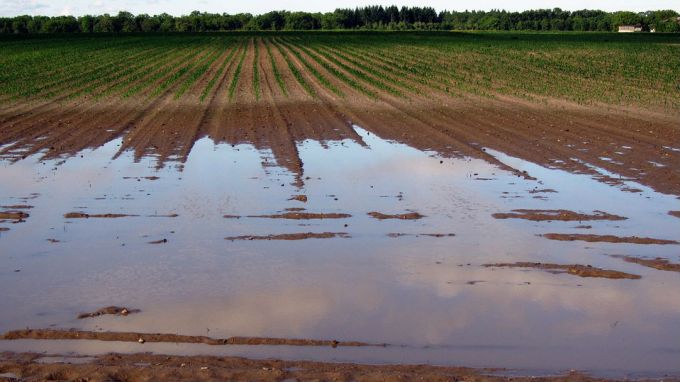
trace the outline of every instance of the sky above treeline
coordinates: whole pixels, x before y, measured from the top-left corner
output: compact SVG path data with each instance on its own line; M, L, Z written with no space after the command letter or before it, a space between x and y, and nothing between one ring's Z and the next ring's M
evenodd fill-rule
M138 14L143 13L152 14L168 13L176 16L190 13L195 10L214 13L246 13L259 14L274 10L304 11L311 12L327 12L339 8L351 8L370 5L429 6L439 10L452 10L457 11L503 9L510 11L518 11L559 7L565 10L598 9L608 11L626 10L631 11L640 11L666 9L680 10L680 0L555 0L551 1L531 0L478 0L474 1L446 0L431 0L421 1L407 0L382 2L355 0L327 0L323 1L295 0L260 0L250 1L204 0L193 1L179 0L119 0L113 1L93 0L0 0L0 16L35 15L44 15L48 16L117 13L122 10Z

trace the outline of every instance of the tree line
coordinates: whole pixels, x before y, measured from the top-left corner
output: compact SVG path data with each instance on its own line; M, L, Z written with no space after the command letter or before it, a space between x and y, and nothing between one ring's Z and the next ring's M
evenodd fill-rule
M195 11L188 15L174 16L165 13L151 16L146 14L134 15L128 12L120 12L116 15L54 16L21 16L0 18L0 34L67 33L180 32L238 31L243 30L265 31L274 30L503 30L552 31L615 31L619 25L640 25L645 30L655 30L659 32L680 32L680 14L672 10L649 11L638 13L625 11L609 12L594 10L564 11L559 8L509 12L502 10L480 11L437 11L430 7L367 6L353 9L337 9L333 12L321 13L274 11L259 15L246 14L220 14Z

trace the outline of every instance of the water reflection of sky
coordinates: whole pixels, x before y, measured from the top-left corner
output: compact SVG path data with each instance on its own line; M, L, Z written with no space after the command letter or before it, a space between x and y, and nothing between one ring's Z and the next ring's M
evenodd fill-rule
M627 193L584 176L549 169L492 152L500 160L539 179L530 182L476 159L446 159L383 140L358 128L367 147L348 141L320 143L306 140L299 148L307 179L302 190L291 185L294 176L277 167L262 166L263 161L271 162L271 153L246 146L214 145L209 139L198 140L182 172L171 166L158 170L152 157L136 163L126 155L112 161L118 141L59 164L28 159L14 164L0 163L0 178L7 179L0 190L0 204L18 204L15 198L39 192L26 223L12 224L0 238L0 306L0 331L30 326L175 333L218 336L268 336L355 340L406 345L408 350L344 349L337 352L261 348L259 355L379 362L413 362L557 369L572 368L632 371L679 371L680 277L675 273L653 270L612 258L606 254L664 257L680 262L677 246L608 244L550 241L536 235L549 232L633 235L672 239L680 232L680 219L666 215L679 202L637 184L643 193ZM492 219L491 214L517 208L562 208L586 212L600 210L629 217L626 221L590 222L591 230L576 229L578 222L531 222ZM586 264L643 275L641 280L586 279L537 271L482 268L481 263L531 261ZM353 218L305 221L244 218L226 220L223 215L269 214L300 205L313 212L344 212ZM296 241L226 241L225 236L347 231L352 238ZM78 321L75 314L109 305L142 308L142 314ZM119 219L64 220L63 213L80 210L91 213L128 213L142 216ZM427 216L417 221L378 221L367 216L366 212L403 213L412 209ZM387 237L388 233L455 233L455 237ZM257 357L258 349L207 350L197 346L196 352L230 352ZM308 204L287 200L298 193L309 196ZM558 193L530 194L533 188L552 188ZM177 219L145 216L178 213ZM165 238L168 244L152 245L147 242ZM161 179L125 179L155 175Z

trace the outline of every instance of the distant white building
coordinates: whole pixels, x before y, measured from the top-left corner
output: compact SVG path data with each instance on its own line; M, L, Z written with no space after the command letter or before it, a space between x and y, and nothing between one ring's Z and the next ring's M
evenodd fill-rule
M620 25L618 28L618 32L623 33L643 32L642 31L642 25L637 24L639 25Z

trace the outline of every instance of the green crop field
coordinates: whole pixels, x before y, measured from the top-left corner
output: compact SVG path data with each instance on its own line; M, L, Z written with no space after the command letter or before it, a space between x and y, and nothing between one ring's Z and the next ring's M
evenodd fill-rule
M487 32L467 33L445 32L312 32L236 33L118 35L55 35L0 38L0 96L3 102L18 102L31 99L74 99L89 97L97 99L155 98L168 93L176 100L205 102L208 93L219 87L226 87L226 101L234 100L241 93L248 93L256 102L263 101L263 74L271 75L283 95L288 95L289 81L295 81L314 97L311 80L338 97L346 97L338 83L372 98L384 96L403 98L429 91L453 95L469 93L485 96L503 94L526 98L547 97L568 100L586 104L595 102L671 110L680 109L680 36L671 34L557 33L552 34ZM219 81L226 72L229 78Z

